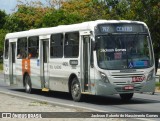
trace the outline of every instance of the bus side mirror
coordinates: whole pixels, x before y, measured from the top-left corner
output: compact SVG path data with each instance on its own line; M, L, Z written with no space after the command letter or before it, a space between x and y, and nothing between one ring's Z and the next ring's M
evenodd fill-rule
M96 42L92 40L91 43L91 49L92 51L96 50Z
M94 51L100 48L100 44L98 42L92 41L92 42L91 46L93 51Z

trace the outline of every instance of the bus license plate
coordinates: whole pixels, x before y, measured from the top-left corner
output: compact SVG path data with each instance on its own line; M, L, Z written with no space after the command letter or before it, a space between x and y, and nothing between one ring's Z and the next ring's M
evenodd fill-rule
M145 76L138 76L136 77L132 77L132 82L143 82L141 81L145 80Z
M134 87L130 85L131 86L126 86L125 85L124 90L133 90L134 88Z

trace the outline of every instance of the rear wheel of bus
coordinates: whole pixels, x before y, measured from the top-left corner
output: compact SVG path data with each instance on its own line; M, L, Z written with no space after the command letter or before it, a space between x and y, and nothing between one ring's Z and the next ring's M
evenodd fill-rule
M25 78L24 83L25 81L25 90L27 93L31 93L31 89L32 91L31 87L32 89L31 84L30 76L28 75L26 75Z
M133 98L133 93L129 93L125 94L120 94L121 99L125 101L131 100L132 96Z
M81 89L80 84L77 78L74 78L71 84L71 94L74 101L78 102L82 101L82 96L83 96L81 92Z

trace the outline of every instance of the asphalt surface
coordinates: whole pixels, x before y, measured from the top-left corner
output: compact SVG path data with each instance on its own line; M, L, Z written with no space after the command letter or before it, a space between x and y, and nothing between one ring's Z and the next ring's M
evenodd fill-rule
M158 92L157 91L154 95L148 94L150 93L142 94L134 94L133 99L128 102L124 102L120 99L119 95L107 96L108 97L92 96L86 96L84 101L79 103L80 102L74 102L71 97L68 93L56 92L51 91L49 92L41 92L41 90L33 90L33 93L31 94L26 94L23 88L12 87L8 86L4 83L3 82L3 76L4 75L0 74L0 92L4 92L8 94L13 94L19 96L31 98L37 100L41 100L45 101L59 105L69 106L71 107L82 108L97 112L97 111L104 112L160 112L160 93ZM150 118L148 119L142 119L145 120L152 120L159 121L160 119L158 118Z

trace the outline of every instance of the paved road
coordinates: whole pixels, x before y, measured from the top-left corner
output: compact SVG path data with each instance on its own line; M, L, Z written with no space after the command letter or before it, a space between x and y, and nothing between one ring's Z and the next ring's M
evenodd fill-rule
M67 93L55 92L42 92L39 90L34 90L33 94L27 94L23 91L25 90L21 88L10 87L6 85L2 82L3 78L3 75L0 74L0 91L1 91L14 94L19 95L26 97L32 97L30 98L40 99L44 101L47 101L52 103L61 104L68 106L69 104L69 106L83 107L88 109L92 109L96 111L111 112L160 112L160 93L155 93L155 95L147 94L135 94L132 100L126 103L122 102L120 99L119 95L109 96L105 97L91 96L86 96L84 102L77 103L77 102L72 101L72 100L71 96ZM160 119L151 119L154 120L160 120Z

